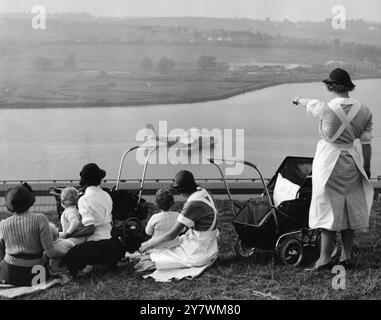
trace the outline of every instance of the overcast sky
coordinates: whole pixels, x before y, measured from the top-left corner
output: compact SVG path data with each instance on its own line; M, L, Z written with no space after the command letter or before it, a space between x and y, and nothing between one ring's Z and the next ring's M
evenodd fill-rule
M293 21L304 20L324 20L332 17L331 10L335 5L342 5L346 8L348 19L362 19L374 21L381 21L381 0L375 0L255 0L0 0L0 12L29 12L34 5L39 4L44 5L49 12L88 12L97 16L121 16L142 17L175 16L232 17L259 19L269 17L274 20L282 20L286 18Z

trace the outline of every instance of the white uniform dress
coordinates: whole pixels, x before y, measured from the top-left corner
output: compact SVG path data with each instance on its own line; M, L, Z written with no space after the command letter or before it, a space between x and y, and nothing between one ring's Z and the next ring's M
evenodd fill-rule
M320 228L332 231L353 230L367 231L369 224L369 218L373 199L374 191L363 168L364 162L362 151L362 144L370 144L372 137L372 115L369 109L354 99L344 98L337 98L327 103L312 99L306 106L308 113L320 119L320 133L323 139L318 142L312 170L312 180L313 184L312 197L309 215L309 226L314 229Z
M211 217L205 217L205 220L212 221L208 229L204 231L198 231L191 227L184 235L180 237L180 244L174 248L151 253L150 257L153 262L155 262L156 272L144 277L151 277L160 282L166 282L172 279L194 278L200 274L216 260L218 253L218 246L217 242L218 234L217 223L218 213L213 199L209 193L204 189L200 189L191 195L184 206L184 208L190 203L194 201L201 202L210 207ZM180 214L178 220L188 226L194 226L194 222Z

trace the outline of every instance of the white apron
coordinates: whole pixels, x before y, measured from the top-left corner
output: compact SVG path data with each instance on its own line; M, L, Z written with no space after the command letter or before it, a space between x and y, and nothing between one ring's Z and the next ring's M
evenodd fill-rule
M323 140L319 141L313 163L312 170L312 179L313 183L312 192L312 197L309 215L309 226L314 229L319 228L335 231L341 231L340 227L336 226L335 216L344 215L344 212L334 212L332 203L334 203L335 207L346 208L348 199L344 191L341 195L331 196L327 191L327 184L331 175L340 156L343 151L347 151L353 159L357 167L361 174L362 180L360 190L356 191L356 196L361 198L363 205L360 210L362 212L353 212L359 216L354 229L365 230L368 226L370 213L373 200L374 189L371 185L363 167L363 163L362 146L360 140L356 138L354 131L350 123L360 111L361 104L356 104L352 106L350 111L347 115L339 104L328 104L328 106L338 117L342 123L335 135L329 141ZM346 128L354 141L352 144L341 144L335 143Z
M194 278L200 274L216 260L218 253L218 246L217 239L219 233L217 229L213 230L217 222L218 212L216 208L212 197L204 188L192 194L188 199L186 203L193 201L199 201L203 202L212 208L214 212L214 218L212 223L207 231L197 231L190 228L187 233L180 237L180 244L176 247L172 249L166 249L159 252L152 252L150 255L151 260L155 263L156 271L145 277L151 277L158 281L164 282L169 281L173 278L177 279L188 278Z

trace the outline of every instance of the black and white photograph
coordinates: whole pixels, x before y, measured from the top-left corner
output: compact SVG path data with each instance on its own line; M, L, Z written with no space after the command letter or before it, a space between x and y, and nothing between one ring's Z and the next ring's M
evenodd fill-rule
M292 300L381 300L381 44L381 0L0 0L0 300L128 300L137 318L147 319L221 316L242 316L245 302Z

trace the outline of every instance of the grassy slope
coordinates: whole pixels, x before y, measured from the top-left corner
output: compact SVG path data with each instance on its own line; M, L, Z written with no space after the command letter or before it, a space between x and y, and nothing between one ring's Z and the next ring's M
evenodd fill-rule
M235 257L231 249L236 236L231 223L232 214L226 201L218 201L221 212L220 229L221 234L219 242L220 250L220 257L215 265L198 278L192 281L185 280L179 282L162 284L156 283L152 280L143 280L140 276L133 273L133 269L128 265L122 266L116 271L112 273L99 266L92 275L87 277L76 280L62 287L55 287L47 291L29 296L27 299L172 299L241 299L245 300L258 299L268 299L257 295L255 291L271 294L280 299L381 299L381 250L380 241L381 207L379 203L375 203L372 213L370 233L358 235L356 239L355 254L358 265L356 271L348 271L346 282L346 290L335 291L330 287L333 276L329 272L320 274L310 274L302 268L293 268L286 267L275 261L272 254L268 252L260 252L251 259L239 259Z

